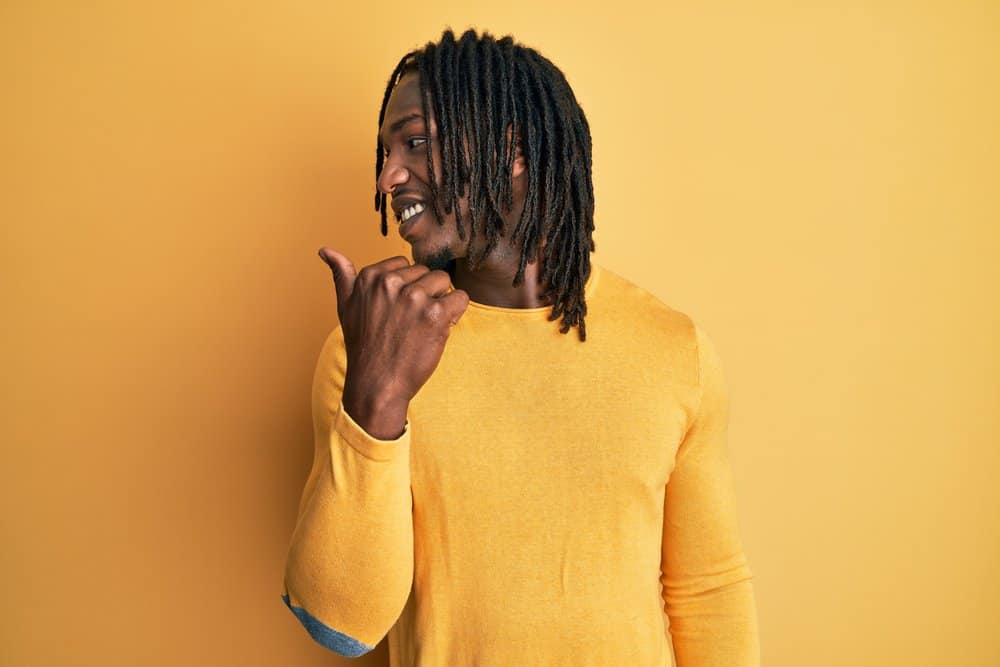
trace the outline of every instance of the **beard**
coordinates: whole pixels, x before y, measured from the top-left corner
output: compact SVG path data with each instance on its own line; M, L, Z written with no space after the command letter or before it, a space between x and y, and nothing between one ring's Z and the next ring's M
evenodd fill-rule
M419 258L415 257L415 262L426 265L432 270L443 270L451 273L450 268L455 258L450 248L446 247L434 251L425 257Z

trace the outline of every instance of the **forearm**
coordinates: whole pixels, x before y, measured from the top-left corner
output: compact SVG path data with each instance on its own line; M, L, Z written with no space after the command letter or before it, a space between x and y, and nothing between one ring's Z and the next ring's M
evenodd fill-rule
M316 449L316 456L288 553L285 575L285 601L317 642L343 655L359 655L374 647L394 624L405 603L412 585L413 563L412 502L410 493L409 430L395 440L380 440L365 431L344 411L342 403L333 417L330 431Z
M701 589L696 582L665 592L666 608L677 667L760 667L760 653L757 612L751 574L745 566L729 572L731 582L720 587Z

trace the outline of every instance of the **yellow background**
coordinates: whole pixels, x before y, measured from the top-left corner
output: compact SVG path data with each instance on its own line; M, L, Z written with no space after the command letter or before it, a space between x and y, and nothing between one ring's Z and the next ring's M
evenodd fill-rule
M330 2L4 3L0 11L4 354L2 526L5 584L0 656L3 665L348 665L312 641L279 598L286 551L312 452L309 392L315 356L336 319L333 281L315 252L322 244L341 249L360 266L409 249L394 232L382 239L372 205L377 107L390 69L404 52L438 36L446 25L512 33L563 68L593 126L598 260L700 321L720 349L732 391L731 449L746 549L755 577L764 664L769 667L1000 665L998 425L998 107L1000 7L997 2L906 2L602 3L502 2L487 10L428 0L361 9ZM385 664L385 645L350 665Z

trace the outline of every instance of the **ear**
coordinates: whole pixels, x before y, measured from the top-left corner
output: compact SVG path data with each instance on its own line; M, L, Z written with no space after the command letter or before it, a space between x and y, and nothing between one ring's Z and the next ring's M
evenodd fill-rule
M512 167L512 177L517 178L526 171L526 164L521 145L521 134L519 130L514 137L514 159ZM512 126L508 125L506 135L507 141L509 145L512 138Z

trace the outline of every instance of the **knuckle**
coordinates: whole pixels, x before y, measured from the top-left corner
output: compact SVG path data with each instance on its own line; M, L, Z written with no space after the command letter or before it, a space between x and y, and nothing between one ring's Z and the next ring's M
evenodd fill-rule
M359 271L357 275L357 280L361 280L363 284L370 284L374 271L373 267L370 265L366 266Z
M379 275L379 281L382 287L392 290L398 290L405 284L405 280L398 274L394 272L387 272Z
M420 288L413 285L414 284L410 284L401 289L400 295L410 303L415 305L423 302L424 294Z
M436 325L446 318L443 306L439 302L435 301L422 310L425 320Z

